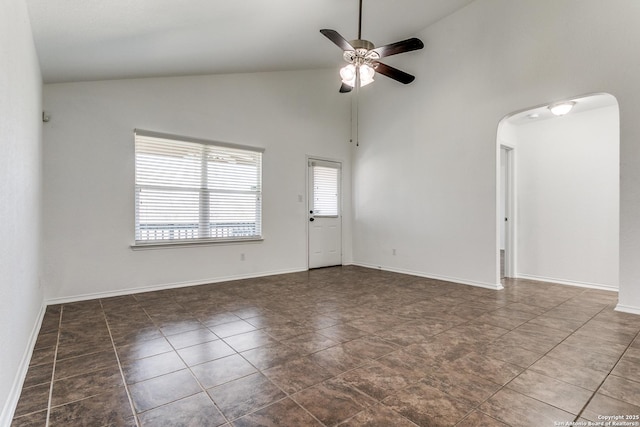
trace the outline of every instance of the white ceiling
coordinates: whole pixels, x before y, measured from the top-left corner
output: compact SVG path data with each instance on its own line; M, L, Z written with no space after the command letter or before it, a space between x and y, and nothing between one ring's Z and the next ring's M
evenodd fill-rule
M306 69L337 66L341 58L341 50L318 32L323 28L335 29L349 40L357 37L358 0L50 0L26 0L44 81L48 83L157 76L227 73ZM364 0L362 37L379 46L414 36L421 30L474 0Z
M615 97L609 94L602 93L598 94L594 94L573 98L561 100L555 100L552 104L568 101L573 101L576 103L569 114L574 114L595 109L617 105L617 101ZM507 118L507 122L513 125L520 126L558 117L553 115L549 109L549 103L515 113Z

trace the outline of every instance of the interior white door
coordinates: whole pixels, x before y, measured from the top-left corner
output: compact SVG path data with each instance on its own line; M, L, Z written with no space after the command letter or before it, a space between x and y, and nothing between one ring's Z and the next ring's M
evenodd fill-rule
M308 250L308 260L309 268L315 268L342 265L341 202L341 164L338 162L310 159L308 163L308 181L309 185L308 196L309 205Z

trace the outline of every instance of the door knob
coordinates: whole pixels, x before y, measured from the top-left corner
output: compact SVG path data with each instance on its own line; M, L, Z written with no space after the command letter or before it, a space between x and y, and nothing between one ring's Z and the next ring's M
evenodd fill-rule
M312 217L308 219L310 220L309 221L313 222L313 221L316 219Z

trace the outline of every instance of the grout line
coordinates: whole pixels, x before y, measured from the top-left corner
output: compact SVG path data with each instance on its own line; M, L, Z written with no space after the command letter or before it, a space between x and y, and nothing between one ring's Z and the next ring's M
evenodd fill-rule
M141 427L138 419L138 415L133 404L132 398L124 374L120 360L114 340L112 334L108 319L103 305L102 300L99 300L102 312L103 317L108 330L110 339L115 356L117 361L118 367L125 390L133 415L134 420L137 427Z
M49 393L47 407L46 422L45 427L49 427L50 422L50 418L52 398L55 374L56 363L62 327L62 321L64 306L61 304L60 309L56 342L56 345L54 353L54 359L53 363ZM46 310L45 315L46 317Z
M179 353L177 348L171 342L167 337L167 336L161 328L157 326L153 319L142 305L141 307L143 311L151 321L157 328L163 337L167 342L173 349L173 351L176 355L184 364L186 368L197 383L206 396L213 404L218 411L222 416L227 424L231 425L231 422L207 392L207 390L195 374L191 368ZM223 341L227 345L222 339L222 338L217 335L202 322L196 318L196 319L204 328L208 330L218 338L218 340ZM184 396L179 399L177 399L159 406L158 407L162 407L175 402L195 395L195 394L187 396ZM171 297L172 301L184 308L184 306ZM237 351L233 347L229 346L235 353L239 355ZM177 335L192 331L185 331L172 335ZM150 408L149 411L157 408ZM194 345L200 345L199 343Z
M576 421L580 418L587 407L593 399L619 363L623 356L629 349L633 343L640 335L640 330L629 343L616 362L605 377L579 412L574 421ZM606 309L606 308L597 313L599 314ZM618 401L620 399L614 398Z

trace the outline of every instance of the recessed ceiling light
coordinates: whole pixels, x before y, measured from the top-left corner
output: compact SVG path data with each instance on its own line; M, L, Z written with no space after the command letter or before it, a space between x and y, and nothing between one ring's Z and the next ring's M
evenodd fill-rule
M549 109L553 114L557 116L561 116L566 114L570 112L576 103L577 102L571 101L567 101L569 102L562 102L550 105L549 104Z

